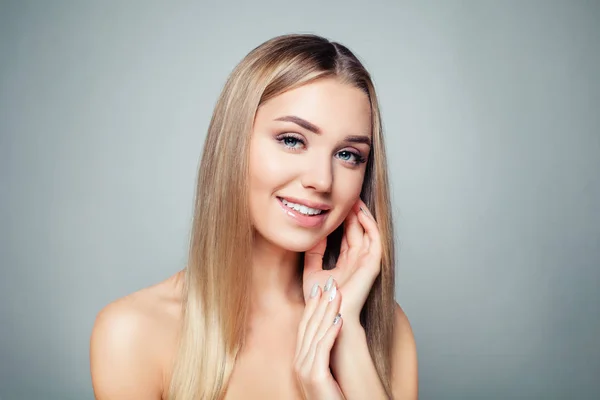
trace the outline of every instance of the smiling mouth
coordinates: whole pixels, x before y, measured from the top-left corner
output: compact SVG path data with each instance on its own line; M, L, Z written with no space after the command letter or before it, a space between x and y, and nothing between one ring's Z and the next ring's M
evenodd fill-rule
M301 214L301 215L309 217L316 216L321 216L327 213L330 210L325 210L317 208L313 208L300 204L292 202L278 196L278 200L287 208Z

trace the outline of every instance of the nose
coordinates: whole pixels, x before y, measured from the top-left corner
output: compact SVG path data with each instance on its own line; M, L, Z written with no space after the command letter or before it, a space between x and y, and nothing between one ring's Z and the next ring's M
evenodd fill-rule
M329 157L312 157L308 163L306 170L301 179L302 185L306 188L312 189L319 192L329 193L331 191L333 182L333 166Z

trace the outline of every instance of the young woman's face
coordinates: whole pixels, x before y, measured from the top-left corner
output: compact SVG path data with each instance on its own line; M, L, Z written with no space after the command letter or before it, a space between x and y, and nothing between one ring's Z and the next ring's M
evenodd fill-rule
M367 95L362 90L329 78L316 81L274 97L259 107L255 120L250 144L250 208L252 223L258 235L279 247L294 251L306 251L341 224L360 195L371 143L371 110Z

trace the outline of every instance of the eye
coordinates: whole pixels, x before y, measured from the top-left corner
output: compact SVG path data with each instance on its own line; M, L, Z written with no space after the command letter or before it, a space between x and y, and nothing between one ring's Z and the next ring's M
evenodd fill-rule
M288 148L292 150L300 150L305 144L302 138L290 133L286 133L281 135L277 137L277 141L284 145L284 147Z
M345 162L347 162L353 165L358 165L363 163L367 160L359 153L348 150L343 150L339 152L338 152L336 156L340 159Z

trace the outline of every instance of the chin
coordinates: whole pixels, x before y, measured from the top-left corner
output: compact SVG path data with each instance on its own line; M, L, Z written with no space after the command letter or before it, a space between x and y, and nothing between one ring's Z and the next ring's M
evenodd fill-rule
M308 233L304 234L294 233L278 235L276 237L268 238L269 241L275 245L285 250L297 252L304 252L310 249L316 245L325 235L324 234Z
M305 252L309 250L319 243L319 241L326 237L338 227L343 221L336 221L339 217L337 212L327 217L320 226L310 227L302 226L289 217L284 214L278 209L277 212L270 215L263 214L261 219L253 219L255 232L264 240L268 242L272 245L287 251L300 252Z

